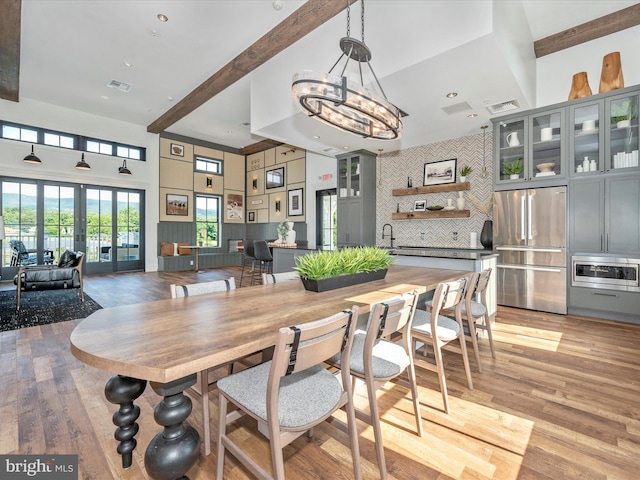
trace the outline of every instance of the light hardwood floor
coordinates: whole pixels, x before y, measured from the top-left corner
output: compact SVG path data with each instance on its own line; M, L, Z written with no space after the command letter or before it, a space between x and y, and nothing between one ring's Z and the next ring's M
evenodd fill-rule
M497 358L492 360L487 342L481 341L483 373L479 374L471 357L475 390L468 390L459 355L444 352L452 413L443 414L436 374L417 368L425 436L416 437L409 391L401 386L388 385L378 391L389 476L396 479L552 479L640 479L640 326L576 316L566 316L500 307L494 330ZM141 410L133 467L121 470L111 417L116 407L104 399L104 385L111 374L89 367L76 360L69 351L69 336L77 321L0 333L0 453L78 454L81 480L148 479L143 464L145 446L160 429L153 420L153 408L160 399L149 387L137 402ZM315 429L312 438L301 437L285 449L285 467L289 480L353 478L344 416L340 412L333 421ZM169 297L169 283L213 280L233 275L239 280L239 269L223 269L201 272L127 274L86 277L85 291L105 308ZM247 420L233 434L267 467L270 461L267 441L254 431L252 422ZM364 479L379 479L371 428L359 421L359 433ZM201 455L188 475L191 480L214 479L216 457L214 447L210 456ZM228 453L225 460L225 479L252 478ZM217 430L217 395L211 395L211 427L214 440ZM201 433L199 404L195 400L190 422ZM367 399L361 391L356 401L363 406ZM3 283L1 289L13 288Z

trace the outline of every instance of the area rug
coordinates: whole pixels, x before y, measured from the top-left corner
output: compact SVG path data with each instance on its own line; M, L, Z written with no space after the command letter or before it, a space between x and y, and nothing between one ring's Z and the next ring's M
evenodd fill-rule
M85 302L81 301L78 289L66 289L23 292L21 296L21 309L16 313L16 290L10 290L0 291L0 332L28 327L84 318L102 307L85 293Z

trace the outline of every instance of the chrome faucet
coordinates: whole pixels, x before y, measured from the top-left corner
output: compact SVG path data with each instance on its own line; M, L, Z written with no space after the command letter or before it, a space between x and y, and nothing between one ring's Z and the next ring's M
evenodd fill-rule
M382 238L384 241L385 237L385 228L388 226L390 230L390 232L388 235L390 238L390 248L393 248L393 242L395 239L395 237L393 235L393 229L392 225L387 223L388 224L384 224L382 228Z

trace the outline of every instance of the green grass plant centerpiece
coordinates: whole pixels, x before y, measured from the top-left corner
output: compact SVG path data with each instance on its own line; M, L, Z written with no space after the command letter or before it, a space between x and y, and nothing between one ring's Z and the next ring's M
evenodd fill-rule
M386 275L387 267L392 263L392 259L387 250L377 247L355 247L329 251L320 251L303 256L295 258L296 265L295 269L299 272L306 289L320 292L359 283L381 279Z

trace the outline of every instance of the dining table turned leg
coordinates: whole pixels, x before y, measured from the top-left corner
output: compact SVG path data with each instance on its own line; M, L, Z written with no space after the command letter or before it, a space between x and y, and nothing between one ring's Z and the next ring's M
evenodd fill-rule
M146 449L144 462L146 471L153 480L189 480L185 474L194 464L199 453L200 441L199 433L185 421L192 411L192 402L182 391L196 383L196 373L168 383L149 382L155 393L164 397L154 409L154 418L159 425L163 426L164 430L156 435L151 441Z
M120 408L112 417L114 424L118 427L115 433L115 437L120 443L117 448L117 452L122 456L122 467L126 469L132 466L132 454L138 442L134 438L138 431L139 427L136 421L140 414L140 408L132 402L144 392L147 381L119 375L114 375L107 382L105 389L105 396L109 402L120 405Z

